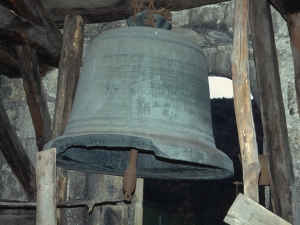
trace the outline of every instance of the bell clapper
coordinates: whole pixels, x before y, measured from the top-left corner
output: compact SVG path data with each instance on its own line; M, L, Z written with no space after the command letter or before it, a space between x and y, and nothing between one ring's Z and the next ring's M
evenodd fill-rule
M136 187L136 179L137 181L136 172L136 165L138 153L138 150L134 149L131 149L129 162L126 170L124 174L123 185L123 190L125 194L124 199L126 201L130 202L132 197L132 193L133 193Z

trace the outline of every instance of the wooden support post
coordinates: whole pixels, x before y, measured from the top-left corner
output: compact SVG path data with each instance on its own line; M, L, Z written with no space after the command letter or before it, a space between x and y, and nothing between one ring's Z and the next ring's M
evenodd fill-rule
M41 76L40 77L38 62L36 54L34 50L30 49L30 47L26 45L21 46L17 46L16 50L18 57L21 72L23 79L23 84L26 96L27 101L35 130L38 151L42 151L44 146L51 138L51 120L47 104L46 97L43 87Z
M236 225L259 225L257 224L264 225L291 225L291 224L271 212L262 206L240 193L229 210L224 220L227 224Z
M265 149L269 164L271 194L274 213L293 224L299 224L298 218L299 214L297 195L294 181L293 168L288 138L284 107L283 103L278 64L271 13L269 1L265 0L250 0L250 13L253 47L258 86L260 107L264 134Z
M62 51L60 60L59 65L58 82L55 111L54 117L52 138L54 138L62 134L67 124L70 114L74 98L78 80L80 72L80 68L82 59L83 45L83 31L84 23L82 17L78 15L66 15L65 19L63 37ZM67 170L63 168L57 167L57 181L58 185L57 190L58 196L58 201L66 201L67 174ZM58 217L58 225L66 223L66 215L64 209L57 209Z
M296 13L288 16L287 21L287 23L289 31L291 44L293 57L295 73L295 86L297 97L298 109L299 117L300 115L300 13Z
M65 19L63 37L62 51L60 60L59 64L58 81L57 93L55 110L53 128L53 138L61 135L66 127L71 110L74 98L78 80L80 72L80 68L82 59L83 45L83 31L84 23L82 17L78 15L66 15Z
M17 135L11 124L1 101L0 102L0 122L1 126L0 131L0 149L4 156L12 171L20 183L26 195L30 201L36 201L36 179L35 170L33 165L30 160Z
M258 156L258 152L251 105L250 90L248 76L248 34L247 30L248 20L248 0L234 0L235 7L234 12L234 37L232 63L232 75L234 94L234 103L237 125L239 138L240 148L242 159L244 192L246 196L257 202L259 201L258 190L258 181L260 170L260 166Z
M56 149L54 148L52 149L46 150L36 153L36 167L37 181L36 179L37 185L37 202L36 209L37 207L36 225L57 225L56 206Z

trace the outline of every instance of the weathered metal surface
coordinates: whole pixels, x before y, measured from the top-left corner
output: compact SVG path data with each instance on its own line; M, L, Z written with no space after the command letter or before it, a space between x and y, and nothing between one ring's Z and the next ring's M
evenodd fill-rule
M225 154L215 148L211 124L208 80L204 56L199 46L188 38L179 34L160 29L140 27L131 28L121 28L106 32L98 36L91 44L84 63L77 90L71 115L63 136L51 141L46 147L55 146L58 152L58 164L69 168L88 171L95 171L107 174L123 175L127 165L130 149L135 148L139 150L139 156L137 164L137 177L179 178L186 179L217 179L227 177L233 174L232 162Z

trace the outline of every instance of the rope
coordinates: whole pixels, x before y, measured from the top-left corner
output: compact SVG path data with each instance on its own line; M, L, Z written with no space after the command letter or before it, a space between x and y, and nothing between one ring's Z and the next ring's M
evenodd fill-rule
M145 24L152 26L153 28L155 24L154 19L155 8L154 4L154 0L149 0L148 12L147 18L145 22L147 23Z
M162 8L158 10L155 10L154 14L159 14L165 17L167 19L165 20L171 21L172 19L172 14L170 10L167 9L173 4L171 3L170 3L164 8Z
M132 4L131 5L134 10L134 15L133 19L135 24L137 25L136 19L136 15L138 12L139 14L143 6L142 0L132 0Z
M154 1L155 0L149 0L149 4L147 9L148 13L147 18L145 21L146 24L153 27L155 26L154 15L155 14L159 14L165 17L167 19L165 20L171 21L172 19L172 14L170 10L167 9L173 4L171 3L170 3L164 8L158 9L160 10L155 10ZM131 5L134 10L134 13L133 20L135 24L136 25L137 25L136 16L136 14L140 13L142 8L143 8L143 0L132 0L132 4Z

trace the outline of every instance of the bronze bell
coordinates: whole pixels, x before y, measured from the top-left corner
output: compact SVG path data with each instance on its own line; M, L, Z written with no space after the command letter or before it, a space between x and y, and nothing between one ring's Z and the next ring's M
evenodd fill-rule
M226 154L216 149L212 131L208 79L205 57L201 49L195 42L180 34L167 30L145 27L123 27L104 32L95 38L90 45L84 61L70 118L64 134L46 144L45 149L53 147L57 148L57 165L71 169L95 172L116 175L123 175L128 163L131 148L138 149L137 176L145 178L200 179L218 179L233 176L233 164Z

